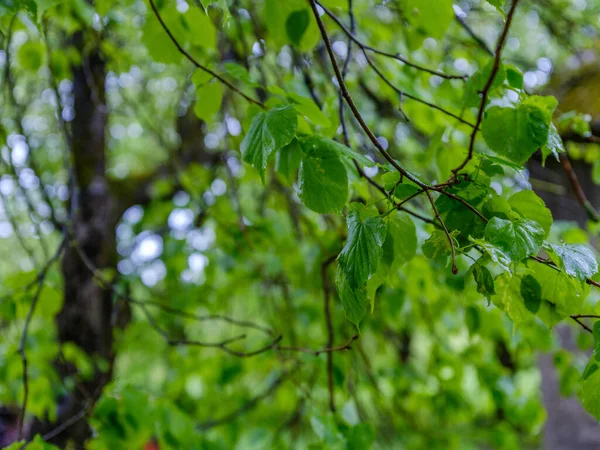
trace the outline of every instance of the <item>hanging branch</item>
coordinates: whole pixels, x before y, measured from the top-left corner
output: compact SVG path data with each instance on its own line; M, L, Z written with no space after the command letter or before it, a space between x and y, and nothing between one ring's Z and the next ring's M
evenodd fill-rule
M451 267L452 273L456 275L458 271L456 264L455 247L453 239L447 228L445 224L441 218L437 208L435 205L435 202L429 190L425 191L431 205L435 215L441 226L446 236L450 246L451 250L451 257L452 265Z
M487 103L488 95L500 66L502 50L508 34L509 29L513 19L519 0L514 0L508 13L504 28L498 40L495 52L495 57L490 75L481 93L481 100L474 129L471 134L468 153L464 161L456 168L452 170L453 177L456 177L457 173L461 171L473 157L474 147L477 133L482 123L485 107Z
M494 56L494 52L481 37L477 35L471 27L466 23L465 19L457 14L454 15L457 21L461 26L471 37L478 45L482 49L491 56Z
M241 96L249 102L258 106L265 110L267 108L261 102L252 98L245 94L240 90L216 72L201 64L188 52L182 47L164 22L153 0L148 0L152 10L162 27L176 47L179 52L187 59L199 69L211 75L237 94Z
M391 53L374 48L364 43L355 36L355 30L351 28L350 31L333 12L323 5L319 0L315 0L316 4L330 17L347 36L352 41L357 44L360 49L364 52L370 52L396 60L416 69L445 79L457 79L464 80L469 77L465 75L454 75L448 74L435 70L424 67L410 61L406 58L397 53Z
M576 198L578 202L586 212L589 219L594 222L600 221L600 215L588 199L571 164L568 154L564 153L560 155L560 161L563 169L568 177Z
M330 305L330 287L327 275L327 270L330 264L334 262L338 255L333 255L321 264L321 275L324 298L324 313L326 321L327 335L327 342L326 347L330 349L333 344L334 338L334 331L331 314ZM333 353L330 351L327 352L327 368L330 410L334 413L336 409L334 393L333 372Z
M399 172L404 176L424 189L428 186L422 182L411 174L397 163L385 149L381 145L365 121L353 100L347 88L338 64L337 64L330 40L317 8L316 0L308 0L316 20L324 43L331 63L333 67L340 90L343 96L359 124L373 144L386 160Z
M292 351L304 353L309 354L316 356L325 353L329 353L340 352L352 349L353 342L359 339L359 335L354 335L347 343L339 346L329 347L317 350L312 349L303 347L285 346L278 346L277 349L284 351Z

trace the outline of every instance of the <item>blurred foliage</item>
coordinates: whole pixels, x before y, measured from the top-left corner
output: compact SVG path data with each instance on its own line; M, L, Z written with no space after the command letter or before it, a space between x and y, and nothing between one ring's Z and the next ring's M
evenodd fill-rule
M63 163L68 154L56 109L67 124L75 117L72 68L88 64L88 49L99 47L106 68L107 172L114 194L127 199L142 184L149 201L131 202L116 228L117 267L99 268L97 275L114 289L114 303L145 302L145 310L131 303L132 319L124 329L115 327L113 378L88 416L94 431L88 449L142 448L153 441L162 449L373 448L417 449L538 448L546 414L541 397L537 352L552 352L564 396L579 391L584 407L600 418L599 327L592 335L572 321L583 350L595 349L591 358L566 352L551 327L575 314L599 315L598 294L585 281L598 278L594 242L598 225L556 222L529 183L525 162L541 148L545 160L565 151L560 135L571 133L582 138L565 144L569 155L594 164L594 180L600 184L598 145L590 141L598 115L597 88L599 0L523 0L517 9L489 95L475 153L462 172L468 175L443 189L473 206L490 220L487 225L457 200L433 190L431 205L418 183L443 183L467 156L472 128L461 122L476 123L481 97L494 65L486 47L494 49L511 2L474 0L434 0L351 1L357 38L363 43L439 73L458 75L449 80L383 55L363 51L320 9L340 67L352 47L345 81L352 98L380 144L414 179L403 178L376 150L345 107L348 146L344 146L339 114L340 91L309 3L302 0L156 0L160 16L183 50L213 73L198 68L176 48L147 2L140 0L13 0L0 3L2 93L0 108L2 218L0 222L0 404L20 406L24 395L22 360L18 350L38 274L62 240L52 216L67 218L70 176ZM72 344L58 342L54 318L63 306L61 264L48 265L26 341L29 375L27 415L51 422L76 384L109 365ZM349 350L331 352L335 413L329 410L328 355L294 350L343 347L358 333ZM348 28L350 24L347 0L321 0ZM62 378L56 370L57 360L77 366L77 377ZM323 290L329 293L334 343L329 340ZM238 357L232 352L255 352L282 335L282 342L253 357ZM186 143L182 127L192 113L196 139ZM38 436L27 449L52 448ZM266 105L266 111L244 99L239 92ZM435 225L434 205L448 232ZM246 337L226 345L212 345L242 334ZM417 217L393 206L413 197L405 206ZM232 321L226 318L252 322L273 331ZM530 259L539 253L552 267ZM83 54L73 42L85 40ZM384 187L385 196L365 176ZM451 251L456 248L455 276ZM176 345L188 341L210 345ZM373 59L381 77L368 64Z

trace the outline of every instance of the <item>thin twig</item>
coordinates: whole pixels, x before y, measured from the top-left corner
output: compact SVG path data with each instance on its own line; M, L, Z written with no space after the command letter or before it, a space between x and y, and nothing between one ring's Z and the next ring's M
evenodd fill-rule
M474 31L466 22L463 18L456 14L455 17L458 22L462 27L481 48L491 56L494 56L494 52L481 37L477 35Z
M451 257L452 265L451 269L453 274L457 274L458 270L456 264L455 247L453 239L447 228L445 224L441 218L437 208L435 205L435 202L429 190L425 191L433 210L435 215L441 226L448 240L451 250Z
M394 90L399 95L401 99L405 97L423 104L431 108L439 111L447 115L472 128L475 126L473 124L459 116L437 105L422 99L414 95L405 92L394 85L373 62L364 49L361 49L368 64L376 73L384 83Z
M99 283L103 289L110 290L115 296L124 301L130 303L139 307L146 317L151 327L166 340L169 345L174 346L186 345L193 346L197 346L220 349L234 356L243 357L251 357L275 348L282 338L281 334L275 338L268 344L256 350L249 352L239 351L231 349L227 345L235 341L245 338L245 335L241 335L218 342L206 342L194 340L173 340L164 329L158 325L153 315L148 311L146 303L135 299L128 295L120 292L115 285L107 281L100 275L98 270L90 259L76 241L71 238L71 244L75 249L86 267L90 271L92 275ZM155 304L152 306L159 306Z
M178 51L197 67L199 69L209 74L236 93L241 96L249 102L255 104L263 109L267 109L261 102L252 98L245 94L224 78L214 71L201 64L188 52L182 47L164 22L153 0L148 0L151 7L156 17L159 21L162 27L176 47Z
M576 322L585 330L593 334L593 330L580 320L580 318L583 316L579 315L571 315L570 317Z
M560 161L563 169L568 177L576 198L578 202L586 212L589 219L595 222L600 221L600 215L588 199L571 164L568 154L564 153L560 155Z
M477 132L478 132L482 122L486 104L487 104L488 95L500 66L502 50L508 34L509 29L513 19L519 0L514 0L509 11L507 17L503 30L499 38L497 43L493 65L488 79L481 93L481 101L479 106L477 118L474 129L471 134L468 153L464 161L456 168L452 170L453 176L455 177L457 173L461 171L473 157L474 148Z
M355 335L345 344L316 350L304 347L290 346L278 346L276 350L286 351L299 352L317 356L324 353L331 353L340 352L352 349L352 343L358 339L359 339L359 335Z
M374 48L364 43L355 36L355 30L349 30L333 12L324 6L320 1L316 0L316 2L331 19L341 28L344 33L364 51L368 51L379 55L394 59L418 70L446 79L458 79L465 80L467 77L463 75L454 75L448 74L435 70L424 67L410 61L406 58L397 53L391 53Z
M386 160L397 170L403 175L421 187L426 187L426 185L400 166L382 146L364 120L361 114L350 95L345 83L340 69L336 61L330 40L317 8L316 0L307 0L310 5L317 23L331 63L333 67L338 84L341 92L356 119L373 144Z

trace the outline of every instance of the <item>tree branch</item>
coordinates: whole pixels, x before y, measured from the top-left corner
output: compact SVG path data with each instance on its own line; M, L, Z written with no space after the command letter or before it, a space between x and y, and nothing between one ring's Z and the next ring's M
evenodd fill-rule
M359 48L365 52L367 51L399 61L418 70L446 79L457 79L464 80L469 77L465 75L454 75L448 74L435 70L424 67L410 61L406 58L396 53L396 54L380 50L372 47L364 43L355 36L355 32L353 29L349 30L333 12L326 7L319 1L315 0L316 4L329 16L348 37L352 41L357 44Z
M588 218L594 222L600 221L600 215L588 199L584 191L572 166L568 154L564 153L560 155L560 161L563 169L568 177L576 198L578 202L586 212L588 216Z
M464 161L456 168L452 170L453 177L456 177L457 173L461 171L473 157L474 147L477 133L482 122L485 108L487 101L488 95L496 75L500 67L502 50L508 34L509 29L513 19L519 0L514 0L508 13L504 28L498 40L495 52L495 57L490 75L481 93L481 100L476 121L475 126L471 134L468 153Z
M261 102L252 98L245 94L240 90L224 78L218 74L216 72L201 64L188 52L182 47L164 22L153 0L148 0L152 10L159 21L162 27L181 54L199 69L209 74L218 80L237 94L241 96L249 102L258 106L265 110L267 108Z

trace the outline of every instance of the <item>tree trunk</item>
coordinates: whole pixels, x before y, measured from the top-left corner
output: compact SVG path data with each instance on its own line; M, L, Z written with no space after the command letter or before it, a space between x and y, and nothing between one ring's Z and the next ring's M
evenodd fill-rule
M62 380L71 377L76 381L76 388L60 401L58 417L55 423L43 425L41 432L47 432L94 405L112 376L114 311L111 291L101 286L91 268L116 270L117 258L115 229L121 213L120 202L110 190L106 174L106 151L105 64L98 49L85 53L83 36L79 34L75 38L76 47L82 52L82 64L73 68L73 92L75 116L71 123L70 144L76 192L71 194L71 239L65 249L62 261L62 269L64 281L64 300L63 307L56 319L58 337L61 344L69 342L74 343L97 363L92 378L82 381L75 367L58 362L57 367ZM70 442L76 449L83 449L90 432L86 418L84 417L54 437L50 442L63 448ZM86 256L87 264L82 260L81 252Z

